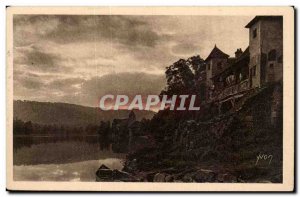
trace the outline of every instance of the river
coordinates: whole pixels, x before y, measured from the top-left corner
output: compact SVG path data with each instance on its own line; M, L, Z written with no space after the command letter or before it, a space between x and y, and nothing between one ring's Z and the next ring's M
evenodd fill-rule
M27 146L20 147L14 150L14 154L13 158L14 162L13 171L15 181L95 181L95 173L99 167L103 164L111 168L120 170L122 169L125 156L124 154L118 154L114 153L110 150L101 150L99 145L96 143L89 143L81 141L71 141L69 142L62 142L48 143L34 144Z

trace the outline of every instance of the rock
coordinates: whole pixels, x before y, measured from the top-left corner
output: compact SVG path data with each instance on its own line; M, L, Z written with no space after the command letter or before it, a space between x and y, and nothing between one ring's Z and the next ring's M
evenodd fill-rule
M96 181L103 182L108 182L113 181L113 171L106 166L105 165L101 165L99 169L97 170L96 175Z
M147 173L146 176L147 183L148 182L154 182L154 176L157 174L152 172L151 173Z
M244 183L246 182L242 179L240 178L237 178L237 182L240 183Z
M167 175L165 178L165 182L174 182L174 177L171 175Z
M136 171L137 167L137 161L138 160L134 159L130 161L126 161L125 165L123 169L123 170L128 172L132 172Z
M215 173L211 170L201 169L197 171L194 176L194 180L197 182L214 182L216 177L216 173Z
M123 171L116 170L112 170L107 167L108 166L103 165L102 164L98 170L97 169L96 176L96 181L99 182L110 182L114 181L129 182L133 182L137 181L137 179L128 173Z
M147 175L149 174L143 172L139 172L137 176L138 176L140 181L143 182L150 182L148 179Z
M185 174L182 179L183 182L193 182L192 174Z
M234 176L230 174L226 173L222 174L219 174L217 178L217 179L219 182L232 183L236 183L237 181L237 177Z
M158 173L156 174L155 175L153 181L154 182L165 182L165 174L163 173Z
M113 170L113 180L123 181L124 182L133 181L134 178L128 173L123 171L115 170Z

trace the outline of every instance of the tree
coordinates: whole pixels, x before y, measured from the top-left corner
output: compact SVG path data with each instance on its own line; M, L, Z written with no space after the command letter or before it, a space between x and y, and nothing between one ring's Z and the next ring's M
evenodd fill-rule
M181 59L166 68L165 75L166 73L167 84L165 88L161 93L161 95L168 95L168 96L184 94L193 94L198 93L197 81L200 75L201 71L203 71L205 68L204 60L198 56L194 56L187 59L188 60L182 59Z
M29 135L32 134L33 130L32 122L31 121L27 121L26 123L25 121L24 128L25 134Z
M189 66L192 70L194 74L195 79L198 80L200 76L200 73L203 71L205 71L205 63L203 59L198 55L199 56L193 56L187 59L187 62Z
M205 91L205 87L201 86L198 81L201 81L201 72L205 70L205 64L203 59L199 55L191 57L186 60L185 59L181 59L166 68L165 75L166 73L167 84L163 91L161 91L160 96L167 95L170 99L174 95L191 95L186 100L186 107L188 106L192 95L200 96L203 97L203 91ZM175 108L179 106L180 100L177 96ZM199 98L195 101L199 103Z

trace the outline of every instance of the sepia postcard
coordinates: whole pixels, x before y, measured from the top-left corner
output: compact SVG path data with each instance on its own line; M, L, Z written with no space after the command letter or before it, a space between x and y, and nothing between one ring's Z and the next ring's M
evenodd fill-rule
M16 7L7 7L7 157L7 191L136 191L167 192L230 191L294 191L294 7L284 7Z

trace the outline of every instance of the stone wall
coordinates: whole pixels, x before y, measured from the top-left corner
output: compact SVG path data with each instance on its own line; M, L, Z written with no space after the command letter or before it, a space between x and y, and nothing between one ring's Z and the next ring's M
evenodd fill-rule
M252 87L261 87L265 83L277 81L281 80L283 71L282 69L283 47L283 32L282 19L275 20L263 19L258 21L249 28L249 50L250 54L249 73L249 77L252 78ZM269 62L269 52L274 49L276 50L276 59ZM255 77L251 71L256 66L255 73ZM255 32L256 30L256 37L254 37Z

